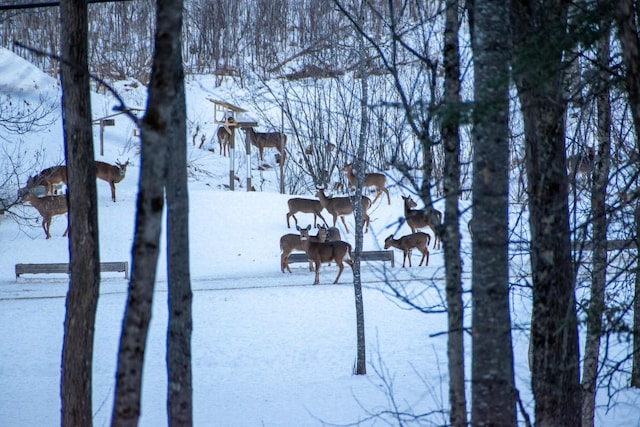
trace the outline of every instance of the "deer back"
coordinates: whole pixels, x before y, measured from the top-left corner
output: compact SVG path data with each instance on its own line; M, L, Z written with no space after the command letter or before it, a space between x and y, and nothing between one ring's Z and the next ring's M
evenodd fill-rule
M319 189L316 194L322 206L329 212L333 215L345 215L349 214L353 212L353 206L350 197L327 197L325 194L323 189ZM364 198L363 196L363 206L364 204Z
M386 175L379 173L365 173L364 178L363 187L375 187L381 189L386 187ZM353 171L353 164L346 164L343 169L344 172L346 172L347 178L351 187L356 187L357 182L357 178Z
M27 187L29 189L42 185L46 187L46 192L48 193L53 191L53 185L61 183L67 184L67 170L66 165L60 165L46 168L36 175L28 178Z
M67 199L66 195L60 196L50 196L38 197L34 194L29 192L24 196L23 200L29 202L40 214L44 218L46 218L67 213L68 209Z
M246 130L247 136L251 144L259 148L270 147L280 149L280 145L285 146L287 139L286 135L279 132L267 132L269 133L256 132L249 126Z
M323 210L323 206L319 200L300 198L292 198L288 200L289 213L295 213L299 212L306 213L318 213Z

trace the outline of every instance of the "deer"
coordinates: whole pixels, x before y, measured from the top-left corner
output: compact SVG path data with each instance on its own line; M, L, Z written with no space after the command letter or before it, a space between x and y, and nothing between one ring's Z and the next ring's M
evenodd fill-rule
M323 207L319 200L300 198L292 198L287 201L289 210L286 215L287 227L290 228L290 218L293 217L297 227L298 221L294 214L299 212L306 213L314 213L314 227L317 227L317 217L320 217L327 227L328 225L321 213Z
M231 136L230 132L224 126L220 126L216 133L220 150L220 152L223 157L227 157L229 155L230 141Z
M347 233L349 232L344 216L353 213L354 208L350 197L327 197L324 192L324 188L319 188L316 194L323 208L327 210L333 217L333 226L335 227L337 222L337 218L340 217ZM363 224L365 227L365 233L367 233L370 220L370 218L367 213L368 208L371 206L371 201L367 196L362 196L361 203L362 208Z
M390 196L386 186L386 176L381 173L365 173L363 187L375 187L376 191L376 195L372 202L373 205L384 191L388 199L388 203L390 206ZM346 173L349 184L351 188L355 188L357 182L356 176L353 172L353 164L348 163L343 167L342 171Z
M281 257L281 270L283 274L286 270L291 274L291 270L288 263L288 257L291 252L296 251L305 252L301 245L300 234L294 234L290 233L282 236L280 240L280 248L282 252ZM309 236L310 241L317 242L322 242L326 241L327 235L327 227L321 226L318 230L316 236ZM313 264L311 259L309 259L309 271L313 272L314 270ZM308 228L310 229L310 224Z
M259 152L260 160L263 161L263 156L264 148L276 148L280 154L283 160L285 157L285 147L287 140L287 136L279 132L273 132L267 133L255 132L252 127L242 128L244 129L247 137L251 144L258 148Z
M402 196L404 203L404 214L407 223L411 229L412 233L414 233L419 229L429 226L435 235L433 249L437 248L440 249L441 244L438 229L442 221L442 212L432 208L427 213L425 209L417 210L411 209L417 206L416 202L409 196Z
M40 198L30 191L27 192L22 199L23 202L29 202L39 213L42 217L42 226L45 233L46 239L50 239L50 226L53 216L65 214L68 212L67 195L57 196L47 195ZM68 217L67 219L67 227L62 236L67 236L69 230Z
M384 248L387 249L391 247L394 247L403 251L403 263L402 268L405 268L405 264L407 257L409 260L409 267L412 267L411 262L411 250L415 248L419 250L422 253L422 257L419 266L426 260L425 267L428 266L429 256L428 246L431 238L429 234L422 232L418 232L403 236L398 239L394 239L393 234L386 238L385 241Z
M572 155L567 158L568 176L570 184L575 185L577 175L587 175L587 182L593 170L595 159L595 151L593 147L586 147L584 152L579 153Z
M58 165L60 166L55 166L44 169L36 175L28 178L27 187L30 190L41 185L45 186L45 195L54 195L54 186L61 183L67 185L67 170L66 165Z
M307 254L309 260L312 260L315 266L315 276L314 285L319 284L319 272L321 263L335 261L338 266L339 271L333 283L337 284L340 277L344 269L343 261L353 268L353 261L351 260L352 248L349 243L342 241L320 242L311 242L309 236L310 225L306 228L301 228L297 225L296 229L300 232L300 239L302 248ZM349 255L349 259L344 259L347 254Z
M111 164L99 161L95 161L96 177L105 181L110 184L112 200L116 203L116 191L115 184L121 182L125 177L126 169L129 162L128 160L123 164L116 160L116 165L111 165Z

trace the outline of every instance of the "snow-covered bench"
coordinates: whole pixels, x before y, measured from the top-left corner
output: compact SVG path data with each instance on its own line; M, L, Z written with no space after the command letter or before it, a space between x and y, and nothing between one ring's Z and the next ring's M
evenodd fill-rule
M42 263L20 264L15 264L16 279L18 278L23 274L42 274L63 273L70 274L70 267L68 263ZM102 262L100 265L100 272L124 272L125 279L129 279L129 269L128 262Z

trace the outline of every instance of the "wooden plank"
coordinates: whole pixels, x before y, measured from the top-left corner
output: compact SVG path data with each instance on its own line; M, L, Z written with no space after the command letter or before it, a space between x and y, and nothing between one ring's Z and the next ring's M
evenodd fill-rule
M361 254L361 261L390 261L393 268L395 265L394 252L391 250L384 251L363 251ZM306 253L291 253L288 257L289 263L304 263L308 262L308 258Z
M39 263L37 264L15 264L15 269L16 279L20 277L21 274L46 274L57 273L70 274L70 268L68 263ZM124 272L125 279L129 279L129 271L128 262L104 262L100 264L100 272Z

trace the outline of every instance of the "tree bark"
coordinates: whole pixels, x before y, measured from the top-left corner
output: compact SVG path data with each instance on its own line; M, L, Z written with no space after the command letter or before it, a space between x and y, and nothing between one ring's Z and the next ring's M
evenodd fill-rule
M460 164L459 155L460 147L459 134L461 99L460 93L459 56L458 38L459 34L459 0L447 0L445 4L444 63L445 76L444 89L444 107L441 132L444 146L444 182L445 208L443 242L444 247L448 325L448 338L447 347L449 378L450 423L452 427L463 427L467 425L467 419L465 389L463 324L464 310L462 295L460 245L459 214L458 199L460 195Z
M638 30L637 14L633 0L618 0L615 5L615 16L618 29L618 36L622 48L623 60L625 67L625 77L631 114L633 119L636 138L636 157L640 152L640 145L638 141L640 137L640 34ZM639 261L636 273L634 309L633 342L633 363L631 379L631 386L640 388L640 263ZM637 232L640 232L640 206L636 200L636 208L635 215Z
M135 234L133 252L132 276L120 343L116 381L116 387L112 419L112 426L136 426L140 415L140 400L144 355L151 311L160 238L166 175L167 148L174 134L170 129L175 100L181 98L182 76L180 38L181 28L174 15L176 7L181 7L180 0L157 0L157 22L155 38L155 50L146 115L141 123L141 136L142 142L140 186L138 196Z
M598 60L601 71L600 80L594 89L597 94L598 144L597 156L594 170L591 203L593 254L593 264L590 300L587 313L587 325L582 385L583 396L582 407L582 427L594 427L594 419L600 340L602 333L602 318L605 301L605 290L607 266L607 251L606 242L607 238L606 195L609 176L611 119L609 92L609 77L608 72L610 39L608 35L609 22L602 22L605 33L598 46Z
M567 19L567 2L563 1L543 5L525 0L517 0L512 3L512 24L514 39L513 68L524 120L531 240L531 259L533 300L531 333L532 347L532 387L535 400L535 418L537 426L581 426L581 390L579 376L579 355L574 282L571 253L567 196L568 182L564 141L565 135L566 102L563 98L563 57Z
M92 362L95 320L100 282L97 206L97 197L91 119L90 84L88 66L88 35L87 3L81 0L62 0L60 10L62 29L61 35L62 59L61 67L63 122L68 181L70 282L67 296L62 361L61 396L61 425L66 426L92 426Z
M177 52L171 57L175 62L171 64L178 76L176 87L176 97L174 102L171 127L172 134L171 141L167 146L167 182L166 187L167 209L167 258L169 290L168 303L167 359L168 379L167 401L169 426L193 426L192 378L191 357L192 313L192 296L189 265L189 228L188 213L189 209L187 169L186 114L184 83L184 72L182 66L182 52ZM172 22L166 24L171 28L182 28L182 0L167 2L166 11ZM177 42L177 49L181 50L181 42ZM181 31L173 34L180 37Z
M368 125L368 92L366 62L366 48L363 36L359 35L358 39L359 47L359 70L361 75L360 126L360 131L355 164L356 186L355 198L353 199L356 225L355 230L355 252L353 269L354 277L354 283L357 335L357 355L354 375L366 375L366 349L363 299L361 279L361 254L363 246L363 229L362 198L365 170L365 147L367 139ZM363 24L365 2L360 3L360 11L358 17L361 29Z
M472 133L474 145L473 172L473 257L472 280L473 325L472 376L472 426L516 426L516 412L509 304L508 238L509 126L508 117L509 47L508 40L504 35L509 33L509 1L476 0L474 15L474 108Z

